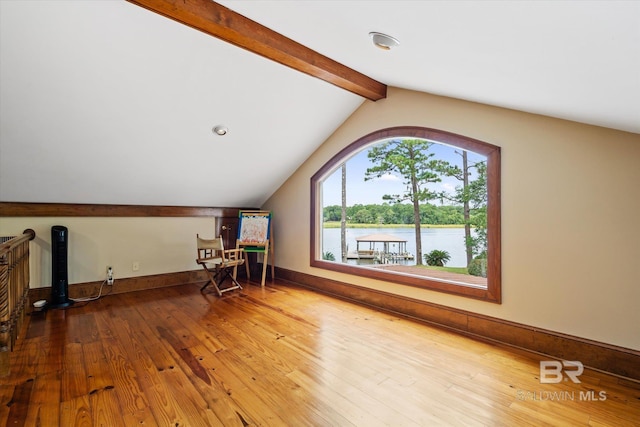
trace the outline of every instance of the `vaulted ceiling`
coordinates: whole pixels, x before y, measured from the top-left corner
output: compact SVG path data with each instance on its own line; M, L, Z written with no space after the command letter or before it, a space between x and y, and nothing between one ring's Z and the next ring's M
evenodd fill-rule
M0 2L0 201L259 207L314 150L364 102L374 102L328 82L297 71L125 1L52 1L30 2L4 0ZM313 50L383 84L442 95L633 132L640 133L640 2L594 1L590 2L304 1L225 1L221 4ZM372 46L368 32L381 31L400 39L400 47L386 52ZM210 130L221 123L230 130L223 138Z

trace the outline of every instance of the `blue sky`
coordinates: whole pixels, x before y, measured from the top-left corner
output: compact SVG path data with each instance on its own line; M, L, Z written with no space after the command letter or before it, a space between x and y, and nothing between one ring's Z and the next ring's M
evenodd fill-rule
M373 166L367 156L370 145L347 161L347 205L351 206L355 204L380 204L384 202L382 198L383 194L403 194L405 190L402 177L389 175L364 182L366 169ZM341 169L339 165L336 170L323 181L323 206L341 205ZM436 155L432 158L445 160L454 165L462 166L462 157L454 152L462 150L443 144L435 143L428 149ZM456 186L460 186L461 182L451 177L442 177L442 182L431 184L430 191L440 191L445 190L452 193ZM468 159L470 164L486 159L485 157L469 151ZM439 204L438 200L430 203Z

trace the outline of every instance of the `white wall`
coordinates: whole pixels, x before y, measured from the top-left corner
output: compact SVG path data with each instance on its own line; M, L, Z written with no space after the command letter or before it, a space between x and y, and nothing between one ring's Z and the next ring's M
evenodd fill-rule
M279 267L347 282L542 328L638 350L640 345L640 228L637 224L640 210L640 135L628 133L390 87L386 100L365 103L312 155L262 207L274 211L274 227L278 248L276 262ZM502 150L502 285L503 304L499 305L441 293L311 268L309 262L310 177L338 151L357 139L375 130L402 125L424 126L457 133L500 146Z
M68 278L70 284L98 281L106 279L106 266L113 266L116 281L121 278L194 270L200 269L195 262L196 254L196 234L207 237L215 237L215 218L181 218L168 217L130 218L116 217L112 218L94 217L24 217L20 218L4 217L0 219L0 235L5 236L20 235L25 229L30 228L36 232L36 238L30 242L30 288L51 286L51 227L59 224L68 228ZM135 261L139 262L139 270L134 272L132 268Z

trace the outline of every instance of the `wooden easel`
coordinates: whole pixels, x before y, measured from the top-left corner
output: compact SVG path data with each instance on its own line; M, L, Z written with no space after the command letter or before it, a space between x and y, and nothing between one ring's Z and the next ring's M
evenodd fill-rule
M263 265L262 270L261 287L265 286L267 266L269 259L269 254L271 254L271 273L272 281L275 277L275 263L273 237L271 215L271 211L239 211L239 218L238 235L236 243L236 248L242 248L245 253L263 253ZM250 279L250 270L247 258L245 265L247 279Z

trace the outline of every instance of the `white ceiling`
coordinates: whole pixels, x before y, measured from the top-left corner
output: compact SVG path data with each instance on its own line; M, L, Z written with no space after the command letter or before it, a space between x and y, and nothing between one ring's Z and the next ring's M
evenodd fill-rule
M0 201L259 207L289 176L363 101L361 97L267 60L124 1L34 1L2 0L0 4ZM386 84L640 133L640 2L582 2L294 1L226 1L222 4L329 57ZM372 47L367 32L382 31L399 39L402 46L387 53ZM231 130L225 138L212 135L212 126L225 123Z
M640 1L390 1L361 0L341 1L256 1L222 0L221 4L362 73L388 85L473 101L633 132L640 133ZM383 32L397 38L401 44L399 48L386 53L372 47L367 34L371 31Z

